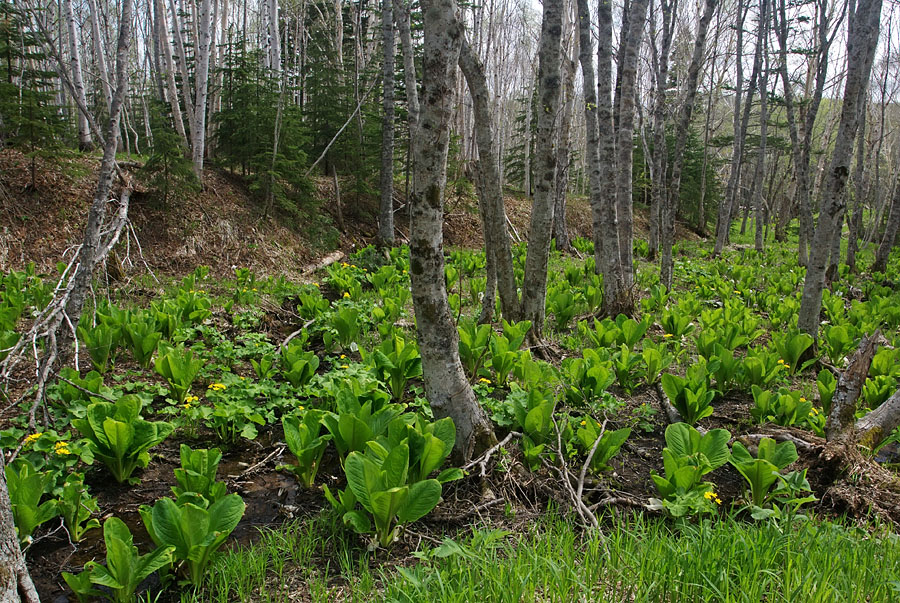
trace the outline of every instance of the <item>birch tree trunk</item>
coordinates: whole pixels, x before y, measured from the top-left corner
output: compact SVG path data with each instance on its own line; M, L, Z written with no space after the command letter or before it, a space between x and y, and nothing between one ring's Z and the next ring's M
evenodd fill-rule
M795 185L799 174L802 170L802 161L803 155L797 127L793 96L793 86L790 80L788 70L788 27L785 0L778 0L777 6L773 8L773 22L779 47L779 61L778 72L782 82L785 113L791 145L791 156ZM785 201L778 216L775 232L775 241L781 241L785 240L785 231L793 213L789 207L797 202L796 197L792 202L788 202L789 197L785 194ZM797 196L796 187L794 197Z
M415 139L415 133L418 122L419 108L415 63L414 58L414 49L411 36L411 30L409 0L396 0L398 13L396 17L404 66L404 78L406 91L409 131L410 140Z
M211 37L211 0L201 0L199 15L199 42L195 76L195 98L194 117L192 125L192 161L198 180L202 183L203 166L205 154L207 101L208 95L209 70Z
M674 244L675 226L677 216L684 155L693 108L695 103L701 69L704 57L708 28L719 0L706 0L704 10L699 22L691 60L686 78L684 95L675 129L675 145L673 157L670 182L663 211L661 272L660 281L667 289L671 289L673 276L673 264L672 249Z
M556 180L556 147L558 136L558 120L560 105L560 68L563 0L543 0L543 16L538 55L538 110L535 149L535 173L534 192L523 287L522 304L523 318L532 322L530 336L536 340L541 337L545 315L547 273L554 208L553 194Z
M382 0L382 40L384 57L382 76L383 98L383 109L380 184L380 208L378 224L378 238L380 245L392 246L394 239L393 202L393 163L394 141L394 65L395 47L392 8L392 0Z
M867 172L865 168L866 161L865 154L865 135L867 118L866 95L864 94L861 101L859 133L857 137L856 164L854 171L854 194L852 211L848 218L849 233L847 250L846 263L850 272L856 272L856 257L859 247L859 238L861 229L862 215L867 188L866 183Z
M172 15L172 28L173 38L175 42L175 50L181 75L181 87L185 110L188 120L188 124L191 138L192 156L193 158L194 135L197 129L196 120L196 115L194 99L191 89L187 65L187 60L182 32L183 28L181 20L175 4L174 0L169 0L169 4Z
M175 77L175 68L170 44L166 11L163 0L154 0L157 30L163 57L163 68L169 105L176 131L187 148L190 146L183 120L180 105Z
M628 16L629 22L621 53L622 58L619 67L620 77L617 81L617 109L618 120L615 125L617 133L616 144L616 191L617 214L619 233L619 251L624 287L628 289L632 288L634 277L633 254L633 202L632 198L633 180L634 96L636 80L637 61L645 24L649 0L631 0Z
M455 75L463 33L456 16L456 0L426 0L422 2L425 29L422 103L420 118L420 132L414 144L415 175L410 203L410 263L411 289L417 325L417 338L422 361L426 394L436 417L451 417L456 427L455 457L465 459L485 448L494 439L490 420L478 404L473 391L465 377L458 353L458 335L450 312L445 285L443 244L443 204L446 182L446 167L449 145L449 127L454 100Z
M500 297L502 313L508 321L516 320L520 313L519 302L510 242L506 224L507 220L503 198L499 172L500 158L498 148L495 144L495 134L490 106L490 94L483 64L467 41L463 40L459 58L459 64L464 74L472 97L475 123L475 138L478 149L479 194L482 198L482 218L485 236L485 251L495 270L496 284Z
M853 140L859 125L861 92L868 84L875 50L878 40L882 0L859 0L848 23L847 72L839 125L830 162L825 176L818 222L810 253L801 301L798 323L799 329L817 339L826 268L834 237L839 236L846 204L845 191L853 150Z
M270 61L272 70L280 73L282 64L281 55L280 22L278 0L267 0L268 4L268 16L269 20L268 25L270 40Z
M80 45L72 5L72 0L63 0L63 7L67 28L69 47L69 59L73 93L76 98L76 103L81 107L88 108L80 52ZM93 150L93 141L87 116L81 111L77 111L77 126L80 150Z

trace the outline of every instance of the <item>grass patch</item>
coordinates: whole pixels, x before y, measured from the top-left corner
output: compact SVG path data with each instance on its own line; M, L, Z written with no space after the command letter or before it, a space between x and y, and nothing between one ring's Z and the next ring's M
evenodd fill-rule
M557 515L550 514L526 533L476 529L469 535L421 549L402 559L380 560L380 568L371 569L373 557L326 514L305 523L295 522L277 530L266 530L257 544L235 550L219 558L202 593L184 596L184 601L295 600L297 595L315 601L453 602L586 601L697 601L752 602L888 601L900 595L900 538L881 526L851 527L834 522L748 523L732 518L677 523L638 515L607 519L602 534L586 534Z

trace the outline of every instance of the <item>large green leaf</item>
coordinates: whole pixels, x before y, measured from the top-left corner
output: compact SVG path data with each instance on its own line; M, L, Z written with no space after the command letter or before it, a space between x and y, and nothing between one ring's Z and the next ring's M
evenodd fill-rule
M412 484L409 489L409 494L405 503L398 513L398 518L401 523L406 523L418 520L426 515L437 505L440 500L442 489L441 485L437 480L429 479Z

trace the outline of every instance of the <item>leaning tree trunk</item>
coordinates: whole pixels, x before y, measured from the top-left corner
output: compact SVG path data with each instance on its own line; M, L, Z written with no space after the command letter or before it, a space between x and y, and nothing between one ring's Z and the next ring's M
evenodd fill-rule
M383 98L382 139L381 152L380 185L380 207L378 225L378 241L381 245L392 246L394 239L393 201L394 108L394 71L395 41L392 10L392 0L382 0L382 41L384 58L382 76Z
M560 100L560 59L563 0L544 0L542 25L538 56L538 109L535 151L535 174L534 193L523 286L522 305L523 318L532 321L530 336L535 339L540 338L544 323L547 274L554 207L553 193L556 179L556 146L558 135L558 120Z
M619 233L619 253L624 285L629 290L633 285L634 277L633 254L633 152L635 91L638 53L641 45L649 0L632 0L628 14L628 28L621 52L622 58L619 67L620 77L617 82L617 112L618 120L615 125L617 134L616 141L616 198Z
M172 52L169 40L168 28L167 11L163 0L154 0L156 27L158 32L159 44L162 50L162 61L169 106L171 111L174 126L186 148L190 147L181 112L175 77L175 69Z
M459 57L459 63L467 82L472 99L475 124L475 136L478 152L479 196L481 200L482 218L485 240L485 252L495 271L495 281L500 297L502 313L508 321L517 320L520 312L510 241L506 224L507 220L499 174L500 157L496 145L490 103L491 98L483 64L469 44L464 38Z
M20 548L16 532L5 474L5 466L2 448L0 451L0 603L39 603L39 598L29 574L23 553Z
M826 269L834 237L838 236L843 219L846 204L845 191L853 150L853 143L859 123L861 92L868 84L879 33L882 0L860 0L848 27L847 75L839 125L831 161L825 176L819 218L807 268L798 323L799 329L817 339L823 289L825 285Z
M872 271L885 272L888 259L893 248L897 241L898 233L900 230L900 170L898 170L898 182L895 188L895 192L891 204L883 236L876 252L875 259L871 269Z
M669 290L672 286L674 264L672 254L681 183L681 177L689 128L699 82L700 72L705 52L706 39L709 25L716 8L718 0L706 0L704 11L700 20L685 85L685 96L681 105L678 120L676 124L675 142L670 181L662 214L663 218L662 231L661 283Z
M64 0L63 5L67 27L69 47L69 56L73 93L76 97L76 104L85 110L88 106L81 62L80 47L72 4L72 0ZM93 141L87 116L80 110L76 112L79 146L83 150L93 150Z
M417 338L422 359L426 394L436 417L451 417L456 427L455 456L466 459L493 441L491 422L476 400L473 390L465 377L458 353L458 335L450 311L445 284L443 245L443 204L446 182L446 167L449 145L449 127L453 108L457 61L463 36L462 27L456 17L456 0L427 0L423 3L424 39L423 89L419 133L414 144L415 174L410 202L410 259L411 289L417 325Z
M95 268L103 258L101 251L101 226L105 215L115 169L115 155L118 144L120 119L128 85L128 56L131 40L132 16L132 0L123 0L121 11L121 20L116 55L116 86L111 105L111 112L105 135L103 157L101 161L97 187L89 213L70 294L64 309L66 321L70 326L59 324L60 332L55 336L59 346L59 363L64 365L70 352L68 343L78 325Z

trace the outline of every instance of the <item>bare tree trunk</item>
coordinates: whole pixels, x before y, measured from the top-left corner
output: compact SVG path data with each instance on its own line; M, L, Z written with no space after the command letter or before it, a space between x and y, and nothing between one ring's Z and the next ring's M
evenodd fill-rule
M70 70L73 90L78 106L88 108L80 54L80 41L78 37L76 24L72 6L72 0L64 0L63 5L67 27L69 46L69 54ZM78 110L77 114L77 125L79 141L79 147L83 150L93 150L93 142L87 116Z
M736 32L736 80L733 119L733 136L731 167L725 193L718 209L714 255L718 256L723 250L729 235L734 207L740 180L740 172L743 154L743 147L744 137L741 131L741 117L743 85L743 34L746 11L743 0L738 0L736 22L735 26Z
M803 266L808 265L810 240L813 235L814 225L810 197L810 164L813 132L827 77L829 52L832 41L839 28L836 26L833 33L829 37L829 3L825 0L816 1L818 21L817 25L818 47L815 88L806 110L803 138L803 143L800 148L801 154L800 170L797 176L797 187L799 222L799 264Z
M823 188L819 218L810 254L801 302L798 324L801 330L817 338L826 267L833 238L839 235L846 203L844 191L849 172L854 140L859 123L861 90L867 88L879 32L882 0L859 0L848 26L847 73L840 121L832 155Z
M793 88L788 71L788 27L785 0L778 0L777 6L773 7L773 22L779 46L779 61L778 72L782 81L783 93L783 101L791 144L791 155L795 183L802 168L802 153L796 121L795 110L793 99ZM794 204L788 202L789 197L785 195L785 200L778 214L775 232L775 240L780 242L785 240L785 231L793 213L789 207Z
M411 289L417 324L417 337L422 361L426 394L436 417L450 416L455 423L457 436L454 455L460 458L467 458L487 447L494 438L490 420L478 404L471 387L466 380L458 354L458 335L450 313L445 285L443 243L443 202L446 183L446 165L449 146L449 127L454 99L455 75L463 33L462 28L456 17L456 4L454 0L424 0L423 7L425 34L425 52L420 134L415 141L415 175L410 203L411 224L410 241Z
M568 187L570 160L571 126L573 120L574 106L574 99L575 61L577 57L577 41L575 39L573 49L574 57L563 57L563 64L565 68L563 74L563 95L565 99L562 110L562 115L557 153L557 168L555 188L554 192L555 204L552 236L556 241L556 248L561 251L571 251L571 246L566 219L566 206ZM564 18L563 31L568 31L570 27L569 19ZM564 10L564 15L569 15L569 10Z
M670 182L663 212L661 273L660 280L667 289L671 289L673 276L673 264L672 249L674 244L675 226L677 216L680 192L682 167L684 162L684 154L703 61L709 24L715 11L718 0L706 0L704 11L699 22L691 60L685 84L685 95L681 105L675 131L675 143Z
M633 312L634 303L630 288L625 286L624 273L620 252L620 230L618 224L616 177L616 134L613 117L612 52L612 12L610 0L599 0L598 5L598 57L596 95L597 147L597 170L591 169L591 203L593 218L596 266L604 276L603 312L608 315L629 314ZM584 26L591 24L587 6L579 3L579 21L580 40L584 48L590 48L590 30L586 42ZM593 79L593 69L585 70L585 65L591 61L582 54L581 59L585 83L585 96L586 108L590 108L593 91L588 90L588 72ZM590 152L591 142L587 143L589 164L594 161ZM588 138L592 136L590 124ZM590 112L586 110L586 120Z
M211 38L211 0L202 0L199 13L199 47L195 77L195 98L194 119L192 125L192 160L195 173L202 184L203 165L205 154L207 102L208 96L209 70Z
M629 289L633 286L634 276L633 253L633 202L632 198L633 182L634 97L638 52L641 45L649 0L631 0L628 16L629 22L625 40L620 43L625 45L621 51L621 61L619 67L620 77L617 81L617 112L618 120L615 125L617 133L616 144L616 190L617 216L619 231L619 253L625 289Z
M392 0L382 0L382 39L384 59L382 75L383 97L383 109L380 184L380 208L378 224L378 244L389 246L393 244L394 238L393 203L393 163L394 139L394 71L395 41L392 10Z
M669 57L678 7L677 0L660 0L660 11L662 15L662 25L660 45L658 53L653 52L655 93L652 121L653 136L652 175L652 183L649 228L649 253L648 260L652 261L656 259L659 250L660 226L660 210L664 202L666 183L667 164L666 160L667 150L665 128L666 91L668 83Z
M755 249L759 252L763 252L763 234L765 210L765 192L761 184L764 180L766 175L766 158L768 127L767 100L768 69L769 65L768 54L768 0L760 0L760 13L759 34L757 38L757 43L762 45L762 51L764 59L764 66L761 72L759 82L760 112L760 138L754 180L761 185L757 186L754 202L755 222Z
M414 50L411 35L411 30L409 0L396 0L398 13L396 18L404 65L404 73L408 111L409 135L411 140L415 138L415 133L418 121L419 109L416 74L414 59Z
M268 4L268 14L269 20L268 25L270 40L270 64L273 71L281 72L281 45L279 7L278 0L267 0Z
M857 147L856 164L854 172L854 196L852 213L848 219L849 233L846 262L850 272L855 272L856 264L856 256L859 246L859 241L864 203L864 199L866 195L865 144L865 133L867 118L865 95L863 95L860 119L859 133L857 139Z
M182 32L183 26L178 12L174 0L169 0L169 4L172 15L172 26L173 36L175 43L175 49L181 74L181 81L182 95L190 133L192 150L194 145L194 135L197 129L195 104L190 84L190 78L188 72L186 54Z
M0 448L0 603L39 603L39 598L29 574L24 556L20 548L16 532L5 474L4 452Z
M166 10L163 0L154 0L156 15L156 22L160 44L163 56L164 73L169 104L175 128L185 145L190 147L181 112L175 77L175 68L169 38Z
M895 192L891 204L883 236L876 252L875 259L871 269L874 272L885 272L886 268L887 260L890 255L891 251L897 242L898 231L900 231L900 178L898 178L898 183L895 187Z
M92 31L92 39L98 67L101 88L106 105L107 112L111 111L112 97L112 93L107 65L105 55L104 43L100 27L97 5L96 0L88 0Z
M545 311L547 272L554 207L553 193L556 179L556 154L555 149L559 132L557 128L560 102L560 55L563 0L543 0L543 16L538 55L538 109L535 151L535 191L533 200L523 287L522 306L523 318L532 321L530 336L538 340L542 333Z
M507 320L516 320L520 313L519 302L510 242L506 224L507 220L500 181L499 167L500 157L494 142L495 137L490 108L490 94L483 66L468 42L464 40L460 51L459 64L465 76L473 102L475 125L475 136L479 157L478 166L479 196L482 201L482 218L484 230L486 255L494 267L497 287L499 291L502 313Z

